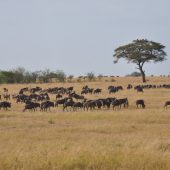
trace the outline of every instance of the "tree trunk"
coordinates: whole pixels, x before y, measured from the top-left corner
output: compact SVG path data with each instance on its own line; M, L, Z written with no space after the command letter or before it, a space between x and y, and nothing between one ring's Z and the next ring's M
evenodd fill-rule
M142 77L142 80L144 84L146 82L145 73L143 70L141 66L139 66L139 69L141 73Z

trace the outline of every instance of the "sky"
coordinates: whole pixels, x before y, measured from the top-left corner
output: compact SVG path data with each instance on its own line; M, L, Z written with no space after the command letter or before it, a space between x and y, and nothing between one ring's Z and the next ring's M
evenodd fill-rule
M150 63L145 65L144 68L147 75L158 75L170 73L170 61L169 57L170 51L170 0L0 0L0 70L9 70L18 67L24 67L30 71L42 70L48 68L51 70L62 70L68 75L72 74L76 76L85 74L93 71L96 75L100 74L107 75L117 75L121 76L129 74L136 70L135 64L127 64L126 60L122 60L117 64L113 64L113 58L114 50L121 45L129 43L136 39L146 39L159 42L166 46L167 58L166 62L154 64Z

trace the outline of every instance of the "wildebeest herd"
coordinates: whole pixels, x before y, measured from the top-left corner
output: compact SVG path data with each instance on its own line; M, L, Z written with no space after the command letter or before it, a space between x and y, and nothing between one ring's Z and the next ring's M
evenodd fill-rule
M63 111L67 111L90 110L100 109L104 108L108 109L112 108L115 109L128 108L129 104L128 98L127 97L118 99L118 98L113 97L101 98L90 100L86 98L87 93L88 94L93 95L98 95L103 92L101 88L96 88L96 89L88 87L88 85L87 85L83 87L80 93L81 94L76 93L76 92L73 87L57 87L45 89L40 88L42 87L28 88L28 87L20 89L18 93L16 94L9 94L7 87L3 89L4 91L3 95L0 95L0 110L2 109L7 110L12 107L10 100L15 100L16 104L22 103L24 104L23 113L27 110L36 111L36 110L45 111L50 111L50 107L55 107L62 106ZM170 89L170 85L169 84L159 85L138 85L133 87L131 84L128 84L127 88L125 89L129 90L133 89L137 91L138 92L144 92L144 89L148 89L163 88ZM107 90L109 94L116 93L122 90L124 90L122 86L109 86ZM142 108L144 109L146 107L145 102L143 99L138 99L140 100L136 100L136 108ZM166 101L164 105L164 109L165 108L170 105L170 101ZM55 95L55 101L52 101L50 97L50 96Z

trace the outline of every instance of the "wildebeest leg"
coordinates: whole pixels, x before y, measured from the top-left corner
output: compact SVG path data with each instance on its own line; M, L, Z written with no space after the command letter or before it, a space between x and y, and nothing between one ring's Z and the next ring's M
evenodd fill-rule
M115 110L115 106L113 106L113 110Z

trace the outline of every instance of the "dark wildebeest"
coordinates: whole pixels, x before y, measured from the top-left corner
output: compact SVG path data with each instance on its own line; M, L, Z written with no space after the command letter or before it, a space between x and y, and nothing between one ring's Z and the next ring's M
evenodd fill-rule
M102 104L102 101L92 100L87 101L85 102L83 108L84 106L84 111L86 108L88 112L88 109L92 110L93 108L93 111L96 107L101 108Z
M6 101L2 102L0 102L0 111L2 107L4 110L8 110L6 109L11 108L11 103Z
M111 104L116 98L108 98L104 99L99 99L102 101L104 109L106 106L108 110L109 109Z
M76 99L79 100L84 100L86 98L83 96L79 95L75 93L71 93L69 96L71 99L71 97Z
M82 109L83 108L83 104L85 103L77 102L73 104L73 111L77 111L77 109Z
M30 89L30 93L34 93L42 90L42 88L41 88L37 86L38 87L32 88Z
M141 86L137 86L134 88L138 91L136 92L143 92L143 87Z
M141 107L144 108L145 108L145 104L143 99L139 99L141 100L137 100L136 103L136 107L139 108L140 106L141 109ZM138 107L138 106L139 106L139 107Z
M39 103L29 102L28 103L27 102L23 111L24 113L25 111L26 110L31 110L35 111L39 106L40 109L40 104Z
M65 108L68 112L67 108L69 107L73 107L73 106L75 103L72 99L71 100L64 102L63 107L63 111L65 111Z
M113 86L109 86L108 88L109 92L109 94L118 92L119 89L118 88Z
M66 98L58 100L55 102L55 108L57 106L58 108L58 105L62 105L67 101L71 100L71 98L67 97Z
M128 104L128 99L126 98L122 98L124 99L116 99L112 102L113 110L116 106L120 108L122 107L123 104L124 108L127 107L128 107L129 103Z
M94 94L98 94L101 93L102 89L97 88L97 90L96 88L93 92Z
M74 87L68 87L67 90L72 91L73 91Z
M41 111L47 111L48 108L49 110L50 112L50 108L53 107L54 107L54 102L48 101L44 101L46 102L41 103Z
M88 112L89 107L91 109L95 109L96 104L95 104L93 100L90 100L86 101L83 105L84 111L86 108Z
M62 96L61 94L57 94L56 96L56 100L63 97Z
M130 84L128 84L127 88L128 90L133 88L134 87Z
M94 89L92 88L85 88L87 89L82 89L81 94L81 95L84 94L89 94L87 93L92 94Z
M165 108L167 109L167 106L170 105L170 101L166 101L164 107Z

